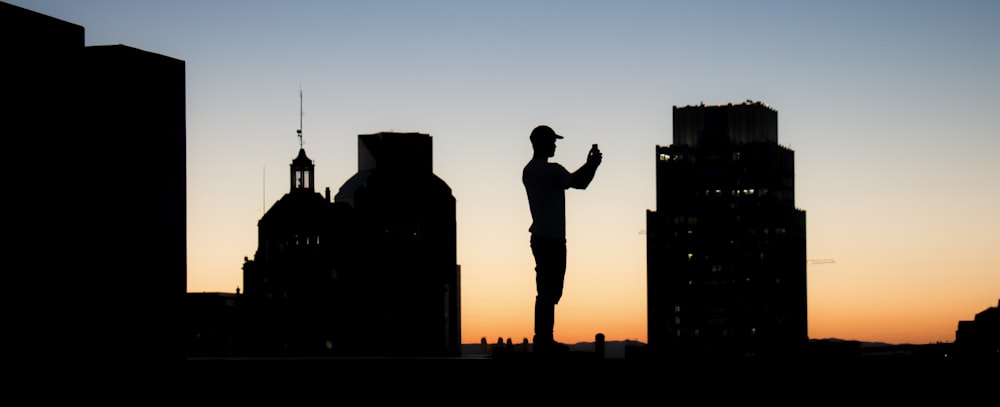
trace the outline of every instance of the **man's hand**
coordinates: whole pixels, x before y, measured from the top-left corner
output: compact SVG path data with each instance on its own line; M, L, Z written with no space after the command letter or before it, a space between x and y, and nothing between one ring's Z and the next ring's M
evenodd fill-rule
M587 158L587 163L596 167L602 162L603 155L599 149L597 144L593 144Z

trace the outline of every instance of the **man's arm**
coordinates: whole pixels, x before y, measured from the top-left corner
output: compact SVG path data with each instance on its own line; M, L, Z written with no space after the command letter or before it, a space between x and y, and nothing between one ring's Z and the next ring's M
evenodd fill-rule
M595 148L590 151L588 155L587 160L581 167L571 174L570 187L577 189L583 189L587 188L593 179L596 173L596 171L602 160L602 153L597 149L595 144Z

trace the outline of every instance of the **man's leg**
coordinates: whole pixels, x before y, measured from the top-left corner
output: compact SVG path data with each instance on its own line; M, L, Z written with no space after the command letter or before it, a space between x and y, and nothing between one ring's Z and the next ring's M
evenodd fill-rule
M553 332L554 328L554 308L561 298L563 289L566 264L566 250L565 241L541 241L533 240L531 245L536 264L536 297L534 314L535 346L550 347L555 344Z
M535 334L534 343L543 342L550 342L554 341L553 331L554 327L554 310L555 304L545 301L541 296L536 296L534 314L534 330Z

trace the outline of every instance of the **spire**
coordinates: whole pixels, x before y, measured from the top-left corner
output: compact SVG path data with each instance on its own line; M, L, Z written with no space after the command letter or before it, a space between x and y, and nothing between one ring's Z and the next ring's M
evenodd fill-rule
M313 192L314 190L314 165L311 159L309 159L304 150L302 138L302 90L300 85L300 125L297 133L300 144L300 149L297 156L290 165L291 169L291 191L299 190Z
M301 84L300 86L300 125L298 129L297 130L297 135L299 139L300 145L300 149L304 148L303 147L303 140L302 119L303 115L302 104L302 93Z

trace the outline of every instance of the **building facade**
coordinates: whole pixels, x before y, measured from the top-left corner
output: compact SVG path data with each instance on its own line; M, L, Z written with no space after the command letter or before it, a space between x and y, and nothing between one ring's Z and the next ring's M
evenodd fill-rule
M180 312L186 291L186 142L185 61L124 45L85 46L84 27L0 1L0 52L3 56L2 128L10 158L3 161L11 177L10 192L18 194L8 210L27 221L12 223L9 233L16 237L10 251L23 260L16 275L27 280L15 285L25 293L51 292L44 301L26 299L20 304L33 310L15 317L26 349L38 350L34 356L149 364L154 362L179 360L183 357Z
M750 101L736 105L673 107L673 145L656 147L656 210L647 210L647 254L648 344L655 354L668 357L763 357L801 351L807 342L806 232L805 211L796 208L794 198L794 151L778 144L777 112L764 104Z

